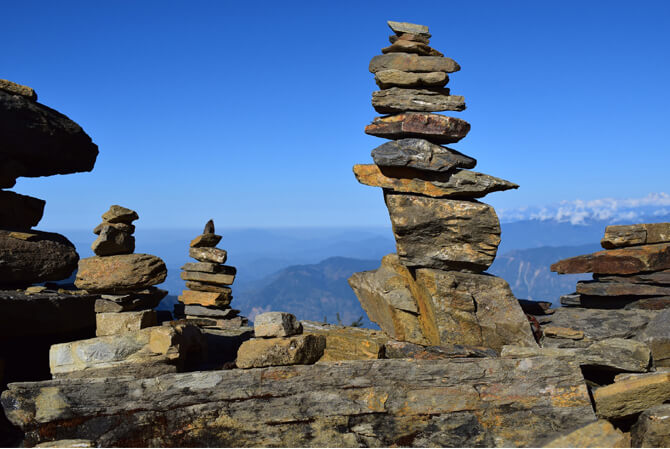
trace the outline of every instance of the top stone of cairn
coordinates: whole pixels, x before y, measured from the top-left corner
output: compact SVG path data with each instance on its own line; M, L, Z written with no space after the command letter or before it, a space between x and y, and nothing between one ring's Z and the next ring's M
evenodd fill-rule
M405 34L414 34L428 38L432 37L427 26L402 22L388 21L387 23L391 30L398 35Z
M138 213L130 209L117 205L112 205L109 210L102 215L103 222L112 223L121 223L130 224L139 218Z

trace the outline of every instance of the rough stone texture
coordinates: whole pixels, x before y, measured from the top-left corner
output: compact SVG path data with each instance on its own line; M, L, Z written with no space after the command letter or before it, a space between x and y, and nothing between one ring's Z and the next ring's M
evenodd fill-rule
M393 87L413 88L436 87L443 87L448 83L449 79L448 75L444 72L429 72L423 73L409 72L405 72L397 70L384 70L375 73L375 83L382 89L387 89ZM411 42L409 41L396 41L399 42Z
M48 281L55 281L68 278L76 268L79 257L73 244L66 238L60 234L37 231L33 231L14 236L12 232L0 229L0 285L16 285L38 283Z
M670 285L670 270L661 271L650 273L641 273L636 275L620 276L594 274L594 279L595 279L601 282L619 282L628 283L651 284Z
M551 270L560 274L586 273L611 274L634 274L644 272L665 270L670 268L670 244L666 243L608 250L562 260L551 265Z
M351 327L319 323L311 321L302 321L303 331L306 334L323 335L326 339L326 345L323 355L319 361L331 361L354 360L377 359L384 358L385 354L385 344L389 338L382 332L365 328Z
M185 284L187 288L196 291L211 292L222 293L226 293L230 294L231 290L230 287L220 285L205 283L207 282L191 281L186 281Z
M645 342L649 345L654 361L655 366L670 367L670 327L668 323L670 323L670 309L665 309L652 318L642 333L638 337L640 340Z
M421 42L425 44L430 44L430 39L429 37L416 34L412 33L402 33L398 35L394 34L389 36L389 42L394 43L399 40L406 40L410 41Z
M12 228L28 229L37 225L42 218L44 209L46 202L43 200L20 194L10 191L0 190L0 226Z
M423 196L385 191L384 196L391 220L398 254L403 264L413 267L426 267L449 270L464 270L479 272L486 270L494 260L500 240L500 226L498 218L493 207L479 202L429 198Z
M64 440L60 440L42 443L35 446L41 448L90 448L95 447L93 442L89 440L83 439L68 439Z
M248 320L244 317L239 316L223 319L219 318L196 316L191 316L187 315L185 319L179 321L183 321L187 324L192 324L204 328L231 329L243 327L248 325Z
M555 312L552 308L552 303L545 301L538 301L530 300L518 299L519 304L524 312L524 313L534 315L549 315Z
M392 31L398 35L407 34L413 34L427 38L431 37L428 27L424 25L414 24L405 22L387 21L388 26L390 27Z
M465 199L480 198L493 192L519 188L518 185L505 180L477 172L465 170L457 170L451 173L437 174L429 174L412 169L402 168L381 168L374 164L357 164L352 168L358 181L362 184L370 186L379 187L397 192L418 194L432 197Z
M212 219L210 219L205 225L203 232L203 234L215 234L215 227L214 223Z
M254 329L255 337L286 337L301 334L303 329L301 324L292 313L281 312L267 312L256 315L254 322Z
M647 224L625 225L607 226L604 237L601 241L601 246L606 249L609 249L656 243L670 242L670 223L649 223Z
M322 357L326 344L326 337L322 335L305 334L283 338L274 338L262 339L256 338L243 342L239 349L236 364L238 368L255 368L273 366L304 364L313 364Z
M214 274L191 271L182 271L180 275L183 280L201 282L222 285L232 285L235 278L236 270L234 267L222 266L222 273Z
M17 177L23 176L32 177L72 173L92 170L98 153L98 149L81 127L62 114L21 95L16 95L0 90L0 155L0 188L13 187Z
M121 295L111 295L103 294L95 303L95 312L98 313L115 312L115 313L155 308L169 292L155 287L150 287L149 289Z
M229 288L226 292L206 292L187 290L182 291L182 295L178 297L179 301L185 304L194 305L220 307L227 307L232 300L232 292Z
M440 57L444 56L442 53L421 42L406 40L397 40L389 46L382 49L382 54L395 53L411 53L423 56L436 56Z
M211 233L206 233L200 235L193 239L190 243L190 248L202 248L200 247L213 248L218 244L222 238L222 236Z
M194 263L190 262L183 265L181 269L185 271L191 271L216 274L221 273L233 274L237 272L234 267L224 266L216 263L206 262L202 262Z
M627 378L610 385L604 386L595 390L593 394L597 416L606 419L612 419L626 417L643 411L651 407L670 400L670 373L658 373Z
M133 210L117 205L112 205L108 211L104 213L101 217L104 222L113 223L121 223L130 224L139 218L138 214Z
M405 167L430 172L449 172L456 168L475 168L476 160L455 150L437 145L423 139L407 138L385 143L371 151L371 155L376 165L383 167Z
M555 326L545 326L542 330L547 337L559 338L575 340L580 340L584 338L584 332L580 330L576 330L571 328Z
M576 292L583 295L610 297L611 296L657 296L670 295L670 286L662 286L647 284L641 284L620 282L584 281L577 282Z
M91 248L97 256L107 256L123 254L132 254L135 249L135 238L127 232L123 232L112 226L103 226L97 239L92 243Z
M31 88L27 86L18 84L8 80L0 79L0 90L4 91L11 94L19 95L23 96L32 101L37 101L37 95L35 91Z
M185 315L206 317L219 318L232 318L239 314L240 310L230 309L225 309L213 308L196 305L186 305L184 309Z
M642 412L637 421L631 429L632 447L670 447L670 404L662 404L650 408Z
M100 337L104 336L135 332L139 330L157 325L157 319L156 312L152 310L144 310L140 311L135 311L116 313L117 312L107 313L96 313L96 336Z
M396 70L408 72L441 72L452 73L460 70L460 66L453 60L445 57L429 56L420 56L415 54L403 53L391 53L393 54L379 55L372 58L369 65L369 72L374 73L386 70Z
M189 248L189 256L201 262L208 262L222 264L226 262L227 258L227 253L224 249L212 248L201 247L199 248Z
M451 111L462 111L466 108L464 97L451 95L440 90L422 89L412 89L394 87L373 92L372 97L372 104L377 113L388 114L402 113L407 111L428 112Z
M577 361L582 366L602 368L614 371L645 372L649 369L651 358L649 347L643 343L633 340L618 338L612 338L593 343L584 348L558 348L531 346L524 347L509 345L502 347L501 357L514 358L524 358L536 356L543 356Z
M94 228L93 233L97 235L101 233L103 228L109 226L114 228L119 231L124 232L128 234L133 234L135 231L135 226L131 224L123 223L118 223L102 222Z
M541 447L552 448L597 448L601 447L620 448L625 448L630 447L630 437L614 427L611 423L606 420L601 419L576 430L566 435L557 438Z
M407 113L375 118L371 124L365 127L365 133L373 136L391 139L416 138L422 138L438 144L445 144L458 142L467 135L470 130L470 124L462 119L427 113L408 112Z
M419 360L436 360L456 358L491 357L497 357L498 353L493 349L475 346L465 345L425 346L407 342L401 342L392 340L385 343L385 357L390 359L395 358L409 358Z
M539 446L540 442L566 434L595 420L581 372L576 364L549 358L537 358L517 360L487 358L426 361L370 360L258 369L201 372L165 375L154 379L74 379L11 384L1 398L9 420L26 431L26 445L63 438L87 438L95 441L98 446L213 447L249 446L260 447L372 446L491 447Z
M163 282L167 275L167 269L164 262L156 256L145 254L127 254L102 257L93 257L82 259L79 263L79 268L76 276L75 285L79 288L94 292L123 293L138 291Z

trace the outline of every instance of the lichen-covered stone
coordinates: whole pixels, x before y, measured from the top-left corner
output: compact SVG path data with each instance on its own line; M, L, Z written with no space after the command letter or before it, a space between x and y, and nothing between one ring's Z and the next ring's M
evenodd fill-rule
M197 247L195 248L189 248L189 256L201 262L209 262L213 263L222 264L226 262L227 258L227 253L225 250L217 248L201 247Z
M208 306L219 307L225 307L229 305L232 300L232 292L229 288L226 292L207 292L188 290L184 290L178 298L180 302L190 305Z

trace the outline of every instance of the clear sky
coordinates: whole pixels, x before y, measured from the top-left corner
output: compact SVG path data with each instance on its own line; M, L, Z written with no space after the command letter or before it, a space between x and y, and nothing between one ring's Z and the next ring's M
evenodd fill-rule
M537 206L562 200L641 197L653 192L668 192L670 76L670 1L406 1L206 1L28 1L3 3L1 77L34 87L41 102L60 111L79 123L101 148L95 169L90 173L19 180L14 190L48 200L40 229L93 228L110 204L120 204L138 210L143 228L198 227L212 216L221 227L378 225L389 222L380 189L357 184L350 167L356 163L371 163L370 151L385 140L365 135L362 129L377 115L369 102L376 87L367 63L388 43L387 19L429 25L432 46L459 62L463 70L451 76L452 94L465 96L468 110L454 114L472 123L470 135L452 147L478 159L476 170L521 184L520 190L493 194L484 200L498 208Z

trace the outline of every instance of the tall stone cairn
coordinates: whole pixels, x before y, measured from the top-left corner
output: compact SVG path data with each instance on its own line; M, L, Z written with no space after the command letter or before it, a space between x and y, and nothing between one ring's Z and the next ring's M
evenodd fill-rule
M183 314L188 322L206 329L226 329L239 328L248 324L246 317L238 316L239 310L232 309L230 305L233 298L231 286L236 276L236 267L224 265L227 259L227 251L216 247L223 236L215 234L214 220L209 220L206 224L202 234L191 241L188 255L198 262L187 262L182 268L181 278L186 282L186 288L178 298L184 306ZM175 307L175 315L180 315Z
M365 129L365 133L390 140L371 151L374 164L356 165L352 169L359 183L382 188L396 243L397 253L384 256L380 269L355 274L348 279L370 319L379 324L383 331L397 340L426 345L475 345L499 350L506 344L529 346L536 345L528 321L504 279L483 272L493 263L500 240L500 227L497 215L492 207L476 200L492 192L519 188L511 182L471 170L477 164L475 159L445 146L460 141L470 131L470 124L459 118L435 114L444 111L464 111L465 97L452 95L447 85L450 74L460 70L459 64L429 46L431 36L427 26L388 21L394 35L389 38L391 45L382 49L382 54L372 58L369 69L380 89L372 94L372 105L377 112L386 115L375 118Z

